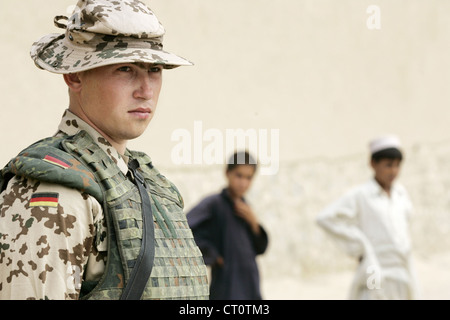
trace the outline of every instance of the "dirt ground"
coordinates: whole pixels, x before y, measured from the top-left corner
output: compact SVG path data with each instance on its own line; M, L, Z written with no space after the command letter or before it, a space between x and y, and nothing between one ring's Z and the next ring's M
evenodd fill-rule
M284 278L276 279L264 279L261 284L264 299L271 300L342 300L347 298L347 293L353 277L353 270L337 273L330 273L312 276L301 279ZM415 257L416 272L418 277L420 300L446 300L450 299L450 252L448 253L425 257Z

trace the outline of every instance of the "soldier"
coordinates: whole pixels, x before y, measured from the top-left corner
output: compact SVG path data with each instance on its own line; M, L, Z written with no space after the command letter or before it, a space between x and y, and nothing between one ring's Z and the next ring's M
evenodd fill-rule
M406 190L396 179L399 173L403 157L399 138L391 135L375 139L370 143L371 159L371 166L374 172L374 177L365 183L353 189L338 200L324 209L318 216L317 221L322 228L350 255L358 259L360 263L352 284L349 299L412 299L417 298L417 289L415 273L413 269L409 231L409 222L413 207Z
M207 299L209 294L206 267L183 212L183 200L176 187L155 168L147 154L127 149L127 142L141 135L147 127L155 112L162 83L162 70L192 64L187 60L163 50L162 41L165 30L151 10L144 3L134 0L79 0L70 19L59 15L55 20L55 25L65 29L65 34L49 34L32 45L31 57L39 68L62 75L69 89L69 107L65 111L55 135L36 142L10 161L0 174L0 299Z

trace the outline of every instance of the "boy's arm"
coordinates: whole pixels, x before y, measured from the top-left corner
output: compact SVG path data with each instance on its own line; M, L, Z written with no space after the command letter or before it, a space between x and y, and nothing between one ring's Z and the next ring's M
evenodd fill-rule
M223 263L223 257L221 256L217 247L220 231L217 225L217 220L215 216L213 207L211 202L205 199L190 210L187 214L187 219L197 245L201 251L206 265L214 266L215 264L222 265Z
M264 228L260 224L256 216L256 215L248 204L241 200L237 200L235 203L235 210L236 214L245 220L248 224L251 230L252 230L254 247L257 254L262 254L266 251L268 244L268 236Z
M358 218L359 220L359 211L355 192L351 192L341 198L327 207L317 216L316 221L337 243L346 253L358 259L361 259L368 244L368 241L365 235L359 227Z

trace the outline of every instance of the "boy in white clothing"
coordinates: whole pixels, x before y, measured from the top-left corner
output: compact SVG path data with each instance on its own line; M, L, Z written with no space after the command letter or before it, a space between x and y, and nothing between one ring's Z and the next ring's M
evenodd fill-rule
M412 299L416 298L415 279L411 264L411 249L409 233L409 220L413 207L407 192L404 187L395 181L399 173L403 157L400 147L399 139L395 136L387 136L373 140L370 144L371 156L371 166L374 171L374 178L353 189L321 212L317 218L317 222L347 253L360 261L359 266L351 287L349 299Z

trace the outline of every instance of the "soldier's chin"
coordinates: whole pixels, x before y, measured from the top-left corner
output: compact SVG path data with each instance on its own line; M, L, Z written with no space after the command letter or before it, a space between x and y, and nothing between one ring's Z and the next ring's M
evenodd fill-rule
M137 134L133 134L127 135L126 139L124 140L133 140L140 137L144 132Z
M145 131L145 129L141 130L139 130L129 131L123 134L122 135L122 139L125 140L133 140L140 137Z
M150 122L151 121L147 121L145 122L141 122L139 125L131 127L124 133L124 135L126 138L126 140L132 140L137 138L141 136L147 129Z

